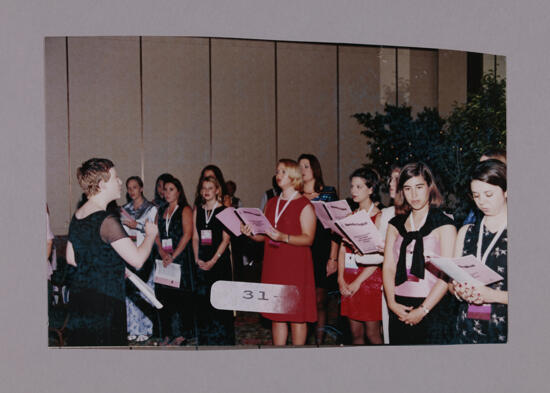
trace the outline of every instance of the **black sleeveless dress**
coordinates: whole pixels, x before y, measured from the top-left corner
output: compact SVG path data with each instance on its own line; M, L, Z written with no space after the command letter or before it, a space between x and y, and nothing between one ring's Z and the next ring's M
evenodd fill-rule
M194 298L194 293L196 282L196 272L192 249L192 241L190 240L184 249L177 257L173 259L173 263L180 265L181 271L179 288L176 288L159 284L155 284L155 292L158 299L164 306L160 311L160 321L161 335L170 338L181 336L187 338L196 337L196 332ZM165 213L169 205L167 204L159 208L158 219L159 239L171 239L174 251L184 235L182 224L182 211L183 207L179 206L173 213L167 231ZM156 259L161 259L159 254Z
M67 327L67 345L74 346L127 346L125 292L124 261L109 244L127 236L119 220L104 211L97 211L82 219L72 218L69 228L68 240L72 243L77 266L71 283L69 295L69 311L70 315Z
M198 309L199 331L199 345L235 345L234 319L232 311L222 310L218 310L213 307L210 302L210 291L213 283L219 280L232 280L232 275L229 248L227 248L213 267L207 271L197 268L197 287ZM215 209L212 217L208 224L206 224L204 209L199 205L196 214L196 228L199 235L199 259L206 262L214 256L219 246L223 239L224 226L215 216L226 208L221 205ZM212 230L212 238L211 245L202 245L201 230Z

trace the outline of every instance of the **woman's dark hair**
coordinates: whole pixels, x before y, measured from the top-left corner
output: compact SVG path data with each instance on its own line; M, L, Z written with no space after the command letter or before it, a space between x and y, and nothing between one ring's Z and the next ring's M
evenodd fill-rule
M324 184L321 167L320 163L316 156L312 154L301 154L298 159L298 163L303 159L308 160L313 173L313 176L315 180L314 187L314 191L318 193L324 188Z
M355 176L364 180L367 187L374 189L370 197L372 202L380 202L379 189L380 181L380 177L378 173L372 168L368 166L364 166L353 171L349 178L350 182Z
M489 148L485 150L484 150L482 154L482 156L486 156L490 159L496 159L503 158L505 161L507 157L505 149L497 148Z
M436 183L434 175L428 166L422 162L415 163L410 163L404 166L401 170L397 186L395 201L396 214L401 214L408 213L411 209L411 207L404 196L403 187L406 182L413 177L420 176L426 181L428 187L429 197L429 204L434 207L438 207L442 204L443 199Z
M140 188L142 188L141 196L143 197L143 183L142 179L138 176L132 176L127 179L125 185L127 189L128 187L128 183L132 180L136 181L138 184ZM126 198L127 202L131 202L132 200L130 196L127 191L126 196Z
M195 206L200 206L202 203L202 197L200 196L200 192L202 185L202 179L205 177L204 174L206 171L210 170L214 173L216 178L220 184L222 192L221 197L223 201L224 196L228 194L226 184L224 179L223 174L219 167L211 164L204 167L201 172L198 182L196 190L195 202Z
M164 173L160 175L159 175L155 183L154 196L154 201L156 201L163 200L163 199L160 195L157 190L158 186L158 184L161 180L163 183L164 184L165 183L167 179L173 178L174 177L170 174L168 173Z
M172 176L163 181L165 186L168 182L174 185L178 191L179 193L178 203L179 207L183 208L187 206L188 206L188 204L183 187L180 181L176 178Z
M476 180L493 185L500 187L505 193L507 190L506 165L501 161L497 159L489 159L479 163L474 169L471 175L471 181Z

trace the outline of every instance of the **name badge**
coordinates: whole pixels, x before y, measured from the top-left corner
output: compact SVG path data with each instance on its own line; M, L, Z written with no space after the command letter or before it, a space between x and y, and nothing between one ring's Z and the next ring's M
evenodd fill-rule
M173 248L172 239L162 239L161 243L162 245L163 250L169 253L171 253L173 252Z
M212 245L212 230L201 230L201 245L205 246L209 246Z
M470 304L468 307L467 318L471 319L490 320L491 310L491 306L490 304L478 305Z
M352 269L358 269L358 266L356 262L356 255L352 253L345 253L345 268Z

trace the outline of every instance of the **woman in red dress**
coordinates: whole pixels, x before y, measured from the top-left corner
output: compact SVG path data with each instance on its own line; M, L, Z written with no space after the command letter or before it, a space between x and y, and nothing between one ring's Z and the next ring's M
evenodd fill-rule
M276 171L276 181L282 191L279 197L271 198L263 211L275 230L266 236L260 235L252 236L249 225L241 227L242 232L256 241L264 241L264 258L261 283L289 285L295 286L299 293L296 304L291 313L281 314L262 314L272 321L272 328L273 344L280 346L286 345L288 334L288 324L290 322L292 345L304 345L307 337L307 322L316 322L317 318L315 285L312 259L310 247L314 240L316 225L316 219L313 207L307 198L300 195L303 187L301 171L297 163L289 159L280 159Z
M382 310L382 272L379 264L383 261L383 257L379 254L358 255L342 241L339 254L338 269L338 283L342 297L341 304L341 315L348 317L352 336L353 344L365 344L365 334L371 344L382 344L381 330ZM377 190L379 180L378 176L373 170L366 168L360 168L353 172L350 178L350 192L354 202L358 203L360 207L355 211L365 210L375 224L379 229L381 212L374 204L371 197Z

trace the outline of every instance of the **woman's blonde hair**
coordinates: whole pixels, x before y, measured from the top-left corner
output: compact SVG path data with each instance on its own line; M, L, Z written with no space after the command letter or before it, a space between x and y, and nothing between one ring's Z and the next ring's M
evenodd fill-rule
M288 175L292 185L295 190L302 192L303 190L303 183L301 171L298 163L291 159L281 159L277 162L280 164L283 164Z
M216 197L217 202L221 202L223 197L222 195L222 191L223 191L220 183L217 178L212 176L208 176L201 179L199 183L200 185L201 190L203 188L202 187L205 182L209 182L214 184L219 193ZM200 195L200 199L202 204L206 202L202 196L203 195Z
M92 158L82 163L82 164L77 170L77 180L84 193L88 197L93 196L99 192L99 184L102 179L105 182L109 181L110 177L109 170L115 166L112 161L108 159L98 158Z

